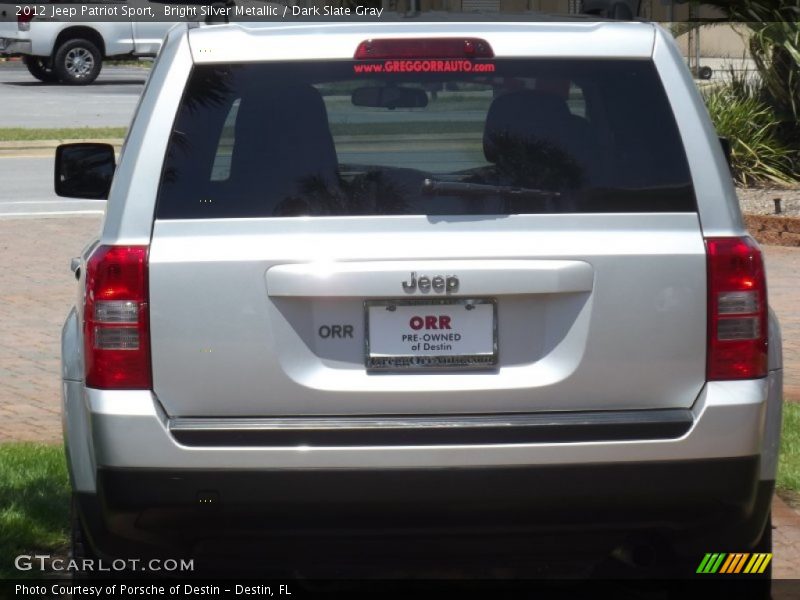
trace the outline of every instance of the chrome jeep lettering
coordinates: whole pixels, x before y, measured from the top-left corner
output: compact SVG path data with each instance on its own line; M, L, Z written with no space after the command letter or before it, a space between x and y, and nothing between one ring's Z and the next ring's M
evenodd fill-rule
M431 292L450 294L456 292L459 287L459 280L457 276L451 275L444 276L438 275L432 277L425 275L417 277L417 272L411 272L409 280L402 282L402 288L407 293L413 293L418 290L423 293Z
M417 285L416 274L417 273L413 272L411 274L410 281L406 282L402 282L402 286L404 291L408 293L413 293L416 289Z

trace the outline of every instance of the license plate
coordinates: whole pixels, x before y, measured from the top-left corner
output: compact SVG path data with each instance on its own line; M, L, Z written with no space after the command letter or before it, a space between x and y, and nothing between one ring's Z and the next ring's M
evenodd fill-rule
M388 370L439 368L484 368L496 366L498 355L496 316L496 301L492 299L421 299L417 300L374 300L365 302L365 365L370 370Z

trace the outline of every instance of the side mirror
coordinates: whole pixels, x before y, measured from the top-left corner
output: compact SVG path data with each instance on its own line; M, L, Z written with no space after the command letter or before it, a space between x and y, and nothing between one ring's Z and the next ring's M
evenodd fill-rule
M113 146L108 144L90 143L61 144L56 148L54 185L56 194L62 197L96 199L107 199L115 168L115 155Z

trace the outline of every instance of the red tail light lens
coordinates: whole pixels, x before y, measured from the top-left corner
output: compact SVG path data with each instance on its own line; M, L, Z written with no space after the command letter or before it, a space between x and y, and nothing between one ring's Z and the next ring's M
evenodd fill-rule
M144 246L101 246L95 250L87 264L84 329L86 386L101 389L152 389L148 309L148 281L147 266L148 248Z
M710 238L706 239L708 262L708 304L709 318L707 375L709 380L753 379L766 376L768 367L767 354L768 335L766 279L761 251L751 237L739 238Z
M440 59L453 58L467 59L472 58L493 58L494 54L490 45L484 40L476 38L419 38L417 39L390 39L366 40L360 43L355 52L355 59L360 60L383 59L415 59L436 58Z
M30 31L30 23L36 14L36 9L31 6L23 6L21 7L16 7L20 10L17 16L18 31Z

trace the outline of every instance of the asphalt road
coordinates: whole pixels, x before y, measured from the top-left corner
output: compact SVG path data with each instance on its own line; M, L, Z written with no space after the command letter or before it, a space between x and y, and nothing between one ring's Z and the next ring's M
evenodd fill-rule
M96 83L87 87L75 87L41 83L32 77L21 62L0 62L0 127L14 127L37 128L128 126L149 71L139 67L120 67L105 65ZM0 157L0 216L52 216L66 214L103 214L105 201L58 198L53 191L53 157Z
M19 127L34 128L128 126L149 71L142 67L123 67L104 65L100 75L94 83L88 86L68 86L42 83L31 76L23 64L17 61L0 63L0 127ZM367 111L354 114L352 110L340 110L334 105L329 114L332 123L345 120L355 123L383 122L387 120L384 112ZM442 112L399 112L393 116L393 121L420 121L439 122L445 117ZM459 111L459 119L482 121L485 117L485 110Z
M32 77L21 62L0 62L0 127L52 128L59 127L128 127L149 71L141 67L121 67L104 65L98 80L90 86L69 86L42 83Z
M98 200L67 199L56 196L53 190L53 157L41 158L20 158L2 157L0 163L0 216L53 216L65 214L102 214L106 201Z
M149 71L141 67L121 67L105 65L97 81L93 85L76 87L42 83L32 77L21 62L0 62L0 127L17 127L34 128L128 126ZM54 195L52 182L53 162L51 157L0 157L0 216L52 216L64 214L101 214L104 208L104 201L97 201L60 198ZM464 156L465 149L451 143L437 149L442 169L457 170L472 162ZM433 112L430 116L417 113L396 115L395 120L420 120L424 116L433 121L442 119L442 113ZM348 148L347 159L352 162L370 162L370 153ZM356 116L345 110L348 121L367 122L384 119L385 115L366 114ZM479 110L460 118L482 119L483 115ZM334 107L332 118L335 122L338 113ZM478 150L470 148L467 154L474 154ZM411 160L407 153L403 160Z

